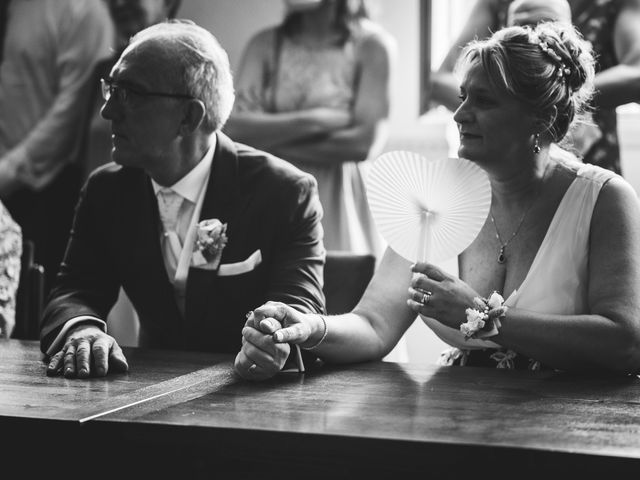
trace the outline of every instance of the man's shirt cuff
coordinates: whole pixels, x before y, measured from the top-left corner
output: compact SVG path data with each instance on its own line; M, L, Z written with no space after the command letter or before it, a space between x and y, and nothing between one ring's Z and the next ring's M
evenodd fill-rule
M50 356L56 353L59 351L66 337L67 332L74 326L79 323L86 322L94 324L100 328L106 333L107 331L107 323L97 317L88 315L81 315L73 318L67 321L48 349L47 350L46 354Z

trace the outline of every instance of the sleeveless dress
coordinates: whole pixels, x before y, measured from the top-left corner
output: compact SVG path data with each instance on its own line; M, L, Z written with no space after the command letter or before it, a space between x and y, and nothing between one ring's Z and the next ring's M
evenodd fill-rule
M588 313L587 293L589 238L592 213L602 187L617 174L600 167L586 164L580 166L573 181L561 201L538 251L526 276L519 288L506 297L505 306L543 313L568 315ZM432 318L421 316L422 320L445 342L453 347L442 352L438 361L439 365L466 365L538 370L542 367L535 359L526 358L489 340L465 340L460 331L444 325Z
M277 59L275 71L268 82L263 93L272 105L270 111L285 112L320 107L328 107L350 111L355 101L358 70L357 52L359 43L368 36L376 34L376 27L368 22L362 22L361 26L345 44L311 48L294 42L284 36L278 40L278 33L273 34ZM344 250L359 253L373 253L378 256L383 251L383 243L376 229L367 203L364 179L367 166L361 159L340 163L330 161L313 163L306 163L293 158L287 158L292 164L314 176L318 182L319 194L324 213L322 222L324 230L324 245L329 250Z

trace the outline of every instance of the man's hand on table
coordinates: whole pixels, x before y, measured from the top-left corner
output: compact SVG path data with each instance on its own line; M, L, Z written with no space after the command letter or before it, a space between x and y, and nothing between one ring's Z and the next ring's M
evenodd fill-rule
M54 376L61 373L67 378L88 378L92 376L102 377L107 375L108 371L123 372L128 371L128 363L120 347L112 336L105 333L99 328L93 325L81 324L71 329L68 333L63 348L51 357L47 370L47 376Z

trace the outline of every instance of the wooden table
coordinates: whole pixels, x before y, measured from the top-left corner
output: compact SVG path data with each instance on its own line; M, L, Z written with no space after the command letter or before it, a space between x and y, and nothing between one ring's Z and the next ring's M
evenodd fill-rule
M35 342L8 341L0 345L0 433L3 439L27 430L36 438L51 440L86 470L106 454L112 468L162 477L209 478L213 472L227 472L222 478L391 478L403 475L407 478L466 478L470 476L517 478L574 478L604 474L609 476L640 473L640 380L636 377L587 377L556 373L538 373L381 362L320 369L306 374L282 374L267 382L244 382L233 375L231 356L125 349L131 372L86 381L46 377ZM51 456L59 460L61 452L51 446Z

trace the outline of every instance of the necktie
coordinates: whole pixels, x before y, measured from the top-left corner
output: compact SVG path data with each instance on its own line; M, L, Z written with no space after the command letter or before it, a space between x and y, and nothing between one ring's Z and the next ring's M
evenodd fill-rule
M158 193L158 202L160 217L163 225L162 246L163 254L167 271L171 282L173 282L182 247L177 228L178 215L183 199L182 197L170 189L162 188Z
M8 25L8 8L10 1L8 0L0 0L0 64L2 63L4 51L4 42Z

